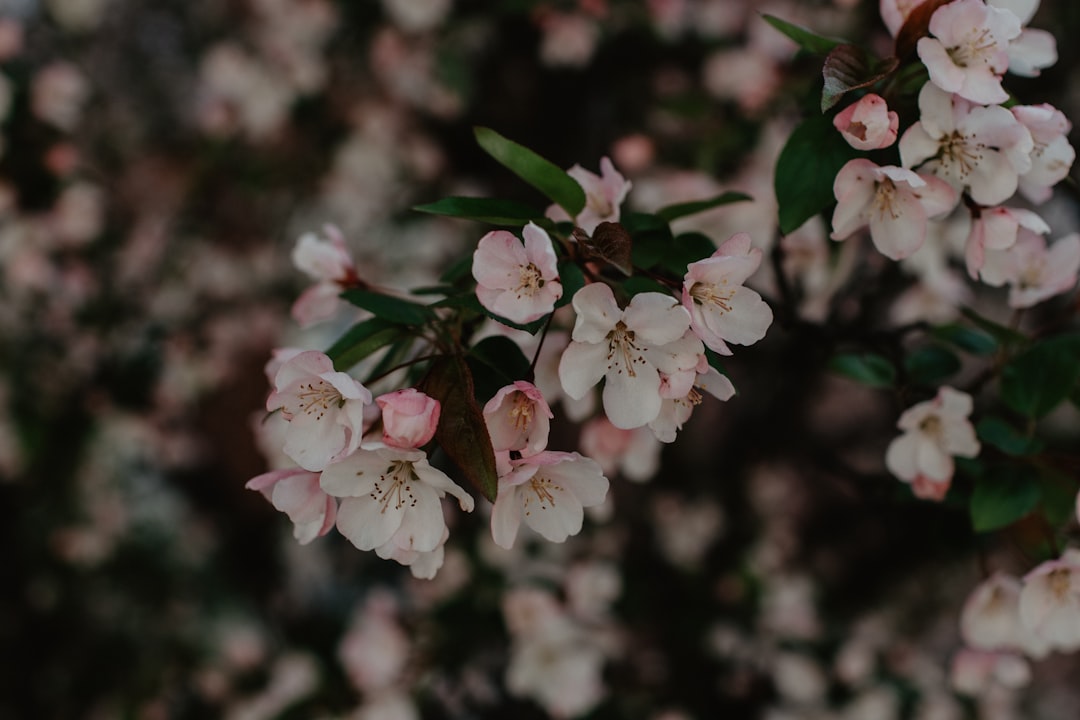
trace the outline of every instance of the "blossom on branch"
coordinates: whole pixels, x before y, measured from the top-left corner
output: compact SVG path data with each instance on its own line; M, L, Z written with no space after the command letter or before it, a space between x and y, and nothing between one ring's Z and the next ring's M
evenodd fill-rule
M1030 154L1031 168L1020 176L1018 189L1023 196L1033 203L1042 203L1050 199L1053 186L1067 177L1075 158L1075 150L1068 141L1067 136L1073 126L1061 111L1048 104L1035 105L1018 105L1011 108L1014 117L1029 130L1033 140L1033 147Z
M534 385L525 381L517 381L502 388L484 405L483 414L495 451L520 451L524 455L533 455L543 450L547 444L550 426L549 422L553 414L539 389Z
M431 440L436 431L440 415L440 405L439 401L413 388L407 388L388 393L375 399L382 411L383 433L383 443L389 446L409 449L421 447Z
M1053 296L1067 292L1075 287L1080 269L1080 235L1073 233L1058 240L1048 247L1045 238L1022 227L1018 233L1016 242L1009 248L998 251L988 250L980 275L982 281L993 286L1008 284L1010 288L1008 303L1012 308L1024 308L1033 306Z
M851 146L859 150L871 150L884 148L893 144L897 139L899 120L898 113L889 110L885 100L878 95L872 93L864 96L843 110L834 117L833 124Z
M294 303L291 311L294 319L304 328L331 318L338 307L341 290L358 281L355 265L347 249L344 237L338 228L329 224L324 227L325 240L312 233L302 234L292 252L293 265L318 282L301 294Z
M472 273L477 282L476 294L481 304L489 311L516 323L530 323L552 312L563 291L557 268L557 259L552 242L546 231L530 221L523 229L524 246L512 233L502 230L491 231L480 240L473 257Z
M294 525L294 536L300 544L306 544L318 537L327 534L334 525L337 508L336 500L321 490L318 474L299 468L288 468L264 473L249 480L245 487L259 492L271 502L276 509L287 514Z
M597 175L576 164L566 172L575 179L585 192L586 198L586 207L573 219L559 205L551 205L545 213L548 218L557 221L571 221L591 235L598 225L604 222L618 222L620 218L620 208L632 186L616 169L609 158L605 157L600 160L601 175Z
M1066 552L1060 559L1044 562L1026 575L1019 599L1019 610L1021 619L1025 626L1041 638L1049 643L1053 649L1070 652L1080 649L1080 553L1074 550Z

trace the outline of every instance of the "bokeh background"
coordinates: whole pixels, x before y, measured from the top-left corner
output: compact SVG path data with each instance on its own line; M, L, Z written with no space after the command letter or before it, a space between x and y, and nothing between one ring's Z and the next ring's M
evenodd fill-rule
M882 468L898 409L893 398L823 372L832 341L809 324L776 325L762 344L738 352L728 368L741 394L724 406L704 404L675 445L593 446L613 478L610 510L563 546L524 543L510 554L491 545L483 512L456 522L444 570L429 583L332 535L298 546L287 518L243 484L269 467L255 436L268 387L263 368L274 346L326 349L356 314L301 332L288 311L307 281L289 262L295 238L333 222L343 230L365 279L403 289L431 283L488 229L409 210L447 195L492 195L539 204L540 198L475 147L471 128L487 125L567 168L576 163L595 171L605 155L634 183L629 207L646 210L738 189L755 199L680 222L719 241L745 230L766 250L777 242L771 168L788 133L814 101L820 66L759 18L767 12L826 34L888 48L874 1L628 0L0 0L0 510L0 718L537 718L541 717L847 719L1073 718L1080 712L1080 664L1060 655L1035 664L1030 684L990 679L961 693L950 674L959 608L985 562L1022 572L1024 538L992 542L972 536L963 508L915 502ZM817 220L784 239L785 270L798 280L802 317L814 322L839 305L869 324L944 310L919 296L902 306L897 274L868 289L857 272L881 270L857 245L833 245ZM1026 102L1048 102L1080 118L1076 52L1080 5L1048 2L1032 24L1055 32L1062 61L1039 78L1009 85ZM546 654L521 639L533 616L554 616L573 640ZM1065 188L1047 216L1058 232L1077 228L1076 198ZM567 450L579 431L558 411ZM1070 407L1057 420L1065 437L1079 414ZM768 294L774 282L766 268L755 281Z

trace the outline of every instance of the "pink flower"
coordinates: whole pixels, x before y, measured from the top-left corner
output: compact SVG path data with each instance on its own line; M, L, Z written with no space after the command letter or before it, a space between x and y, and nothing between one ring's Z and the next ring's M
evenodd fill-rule
M754 290L744 287L744 283L759 267L762 255L761 249L751 247L750 235L739 233L726 240L709 258L690 264L685 275L682 296L682 305L691 316L691 329L710 349L725 355L732 354L726 343L750 345L763 338L774 317L771 309Z
M566 172L577 181L586 194L586 207L573 219L559 205L551 205L546 212L546 216L557 221L572 221L591 235L598 225L603 222L617 222L620 218L620 207L632 186L616 169L609 158L605 157L600 160L601 175L599 176L576 164Z
M539 389L525 381L516 381L511 385L503 387L485 405L483 413L495 451L521 451L525 456L537 454L546 447L549 433L549 422L553 414Z
M598 416L586 423L581 430L580 443L581 451L599 464L605 475L613 476L619 473L625 479L635 482L647 482L659 471L662 445L657 438L657 434L649 428L623 429L616 427L605 416Z
M965 249L965 257L968 273L974 279L978 277L979 271L985 262L986 250L1004 250L1014 245L1021 227L1038 234L1046 234L1051 230L1043 219L1031 210L1003 207L983 208L973 221Z
M725 402L735 394L735 388L727 377L713 368L702 358L703 362L693 374L692 386L688 388L667 382L667 378L662 378L661 395L663 402L659 415L648 425L659 441L667 443L674 442L677 434L691 415L694 408L704 400L701 390Z
M383 442L388 446L408 449L421 447L431 440L436 431L440 415L440 405L439 401L413 388L407 388L377 397L376 402L382 410L383 432Z
M897 138L899 118L897 113L889 110L884 99L872 93L866 95L836 115L832 123L851 146L859 150L873 150L887 147L893 144Z
M319 351L304 351L290 358L282 364L275 377L275 389L267 399L267 411L280 410L289 423L286 433L284 452L304 469L315 472L323 470L327 464L356 450L362 437L364 406L372 402L371 393L360 383L345 373L334 371L331 359Z
M322 472L321 485L326 493L342 499L337 516L337 529L361 550L372 550L391 542L403 551L431 552L443 543L446 526L440 500L447 492L456 497L462 510L470 512L474 505L473 498L442 472L430 466L423 451L386 447L363 449L328 467Z
M333 225L326 225L324 229L325 241L312 233L305 233L298 240L292 254L293 265L318 282L302 293L292 306L292 315L301 327L308 327L331 318L339 305L339 296L343 288L357 281L356 270L341 231Z
M1018 36L1010 41L1007 49L1009 57L1008 71L1019 76L1034 77L1040 75L1042 69L1049 67L1057 62L1056 40L1052 34L1043 30L1023 28ZM1009 11L1016 15L1021 25L1025 25L1031 20L1039 6L1039 0L988 0L987 5Z
M879 8L882 18L890 33L895 37L913 10L926 0L880 0Z
M1038 656L1031 647L1034 636L1020 623L1019 602L1022 587L1019 579L999 572L986 579L974 589L963 607L960 623L962 637L969 646L977 649L991 651L1025 651Z
M1025 627L1049 643L1053 649L1070 652L1080 649L1080 560L1074 552L1052 561L1046 561L1027 574L1020 594L1019 607L1020 617Z
M287 514L294 525L294 537L302 544L307 544L317 537L327 534L335 522L337 507L335 499L322 491L319 482L319 475L299 468L290 468L264 473L249 480L245 487L259 492L271 502L276 509Z
M1014 106L1011 111L1016 119L1029 130L1034 144L1030 156L1031 168L1020 176L1018 189L1022 195L1033 203L1043 203L1051 197L1051 188L1067 177L1075 158L1075 151L1068 141L1067 136L1073 126L1061 111L1048 104L1027 106Z
M929 30L933 37L922 37L917 44L918 54L928 69L931 82L943 90L982 105L1005 102L1010 95L1001 87L1001 78L1009 67L1008 43L1021 33L1019 18L1011 12L986 5L982 0L956 0L937 9L930 18Z
M1015 244L1004 251L987 251L984 265L981 272L982 280L991 285L1010 284L1008 303L1011 307L1018 308L1030 307L1056 295L1068 292L1076 286L1080 263L1080 235L1074 233L1061 238L1048 248L1045 238L1021 227Z
M645 425L656 417L661 407L660 372L672 374L696 367L703 350L700 340L686 333L691 317L672 297L660 293L648 292L635 295L625 310L619 308L609 287L602 283L593 283L579 290L572 302L578 314L570 343L564 352L559 365L559 376L564 389L571 398L580 399L602 379L606 379L602 396L605 410L613 425L626 429Z
M950 670L950 681L954 689L959 693L976 696L984 693L995 684L1014 689L1027 685L1031 678L1030 665L1021 657L1007 652L989 652L966 649L962 649L954 656Z
M972 198L981 205L991 206L1004 202L1016 191L1020 175L1032 168L1031 155L1034 145L1031 134L1008 110L999 106L982 107L942 90L932 83L926 83L919 94L920 121L911 126L900 139L899 147L903 168L921 167L922 172L932 174L947 182L958 191L968 189Z
M497 498L492 511L491 522L492 535L496 544L507 549L512 547L522 520L531 528L551 542L563 542L570 536L580 532L584 518L583 508L602 504L606 496L610 484L595 461L575 453L545 451L532 456L512 461L512 470L499 479Z
M974 457L979 453L980 446L968 417L973 409L971 395L943 386L934 399L914 405L901 415L896 425L905 432L888 446L885 460L888 470L904 482L912 483L915 495L928 499L941 500L948 488L954 472L953 456Z
M838 203L832 218L834 240L844 239L868 224L872 241L881 254L895 260L909 256L921 247L926 238L927 219L947 214L956 204L958 193L946 183L930 175L923 175L895 166L880 167L863 157L849 161L842 167L834 182L834 193Z
M474 254L472 273L478 284L476 290L478 299L487 310L516 323L529 323L553 311L555 303L562 295L562 285L558 276L556 255L550 238L544 229L530 222L523 230L524 246L511 232L500 230L490 232L481 239Z

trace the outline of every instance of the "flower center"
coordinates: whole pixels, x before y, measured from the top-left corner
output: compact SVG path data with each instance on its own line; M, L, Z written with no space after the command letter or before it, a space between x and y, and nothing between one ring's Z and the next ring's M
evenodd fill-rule
M942 424L940 418L935 415L926 418L919 423L919 430L923 433L929 435L935 439L940 438L942 430Z
M519 266L519 280L516 294L519 299L523 296L533 297L544 286L545 282L539 269L534 263L531 262L527 265Z
M1056 600L1060 601L1064 601L1069 592L1071 585L1071 574L1068 569L1062 568L1053 571L1048 574L1048 582L1050 589Z
M969 138L955 129L951 135L943 139L939 156L941 164L947 171L956 175L962 179L971 174L974 169L983 158L981 150L985 147L981 144L970 142Z
M330 409L335 405L339 408L343 406L345 401L338 390L330 384L320 379L319 381L301 384L296 396L298 403L295 412L287 412L289 419L296 414L314 415L316 420L321 420Z
M532 419L532 402L525 393L517 392L516 396L510 411L510 419L512 427L516 430L521 431L525 431L531 425Z
M588 207L598 216L602 218L609 216L613 213L613 206L605 196L592 193L588 193L586 198Z
M899 211L894 206L894 202L896 191L895 183L889 178L885 178L879 182L875 183L876 191L874 202L874 209L883 220L886 215L893 220L899 219L900 215Z
M529 482L529 487L524 499L524 515L529 516L532 510L531 505L534 500L539 504L538 510L548 510L555 506L555 497L552 491L562 491L562 487L554 484L552 480L538 473Z
M620 320L612 330L606 336L609 346L607 357L608 364L607 369L610 373L614 368L617 374L621 374L625 371L628 377L636 377L635 364L645 364L645 359L640 349L635 342L635 332L628 329L624 322Z
M690 295L697 304L710 304L720 308L721 314L730 312L732 308L729 303L735 293L734 289L719 287L713 283L698 282L691 286ZM728 284L727 277L720 280L720 286Z
M974 28L967 35L958 45L947 48L946 52L957 67L966 68L973 64L980 62L984 64L991 64L991 52L996 49L997 45L988 28Z
M412 461L396 460L391 462L385 471L374 484L374 488L369 496L381 506L380 514L385 513L392 505L394 510L399 510L415 507L417 499L412 489L412 482L418 479L413 470Z

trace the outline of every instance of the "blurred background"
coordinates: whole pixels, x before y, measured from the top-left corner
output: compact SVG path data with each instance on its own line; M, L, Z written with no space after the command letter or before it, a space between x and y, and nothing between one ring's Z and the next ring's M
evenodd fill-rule
M623 718L842 718L855 719L1071 718L1080 706L1080 664L1058 655L1025 670L991 668L966 685L950 677L959 608L986 561L1022 572L1023 552L972 537L964 508L915 502L885 471L881 459L898 410L891 398L822 372L830 347L806 328L775 326L763 344L737 352L728 369L741 394L725 405L705 403L673 447L592 428L591 449L614 479L608 512L563 546L521 542L511 553L491 544L483 511L456 520L445 566L434 581L416 581L406 569L357 550L336 534L299 546L287 518L243 484L269 467L256 435L268 387L263 368L275 346L326 349L356 314L301 331L288 311L308 280L289 263L296 237L331 222L342 228L364 279L403 289L432 283L489 228L409 210L448 195L490 195L539 204L541 198L476 148L471 128L487 125L567 168L576 163L596 172L605 155L634 183L628 206L643 211L738 189L755 199L679 222L719 242L742 230L767 250L777 241L771 169L788 133L815 101L821 66L760 19L761 13L889 51L875 1L627 0L0 0L0 508L8 514L0 526L0 718ZM812 322L860 298L849 282L853 268L881 269L857 244L835 245L814 219L784 240L784 270L797 280L802 316ZM1080 117L1074 31L1080 32L1080 5L1049 2L1032 23L1055 33L1062 61L1039 78L1009 84L1025 102L1047 102ZM902 294L898 275L885 277L874 318L941 320L942 303ZM1077 228L1076 200L1065 191L1047 214L1057 233ZM563 639L550 647L527 640L538 626ZM775 282L765 268L756 281L767 294ZM1059 423L1075 428L1075 407Z

